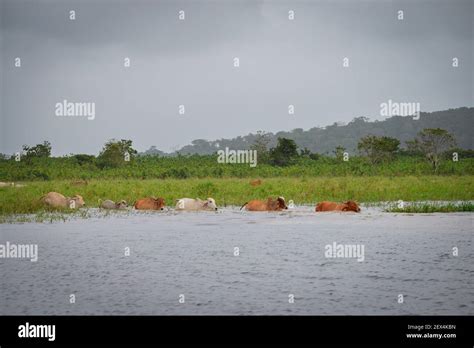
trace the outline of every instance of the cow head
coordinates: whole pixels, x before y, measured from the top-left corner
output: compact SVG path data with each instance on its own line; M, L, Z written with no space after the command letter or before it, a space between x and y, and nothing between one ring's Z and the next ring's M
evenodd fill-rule
M79 195L76 195L72 197L71 200L75 202L74 203L75 207L81 207L85 205L85 203L83 197Z
M205 202L203 206L207 209L213 210L217 210L217 207L214 199L212 198L208 198L206 202Z
M156 210L164 210L165 205L165 201L162 197L156 199L154 198Z
M360 208L356 202L351 200L350 200L346 202L345 201L343 211L349 211L360 212Z
M126 209L128 206L127 202L124 200L122 200L120 201L115 204L117 210L118 209Z
M281 197L281 196L277 198L277 200L278 208L282 210L287 209L288 209L288 208L285 201L284 197Z
M277 200L273 200L272 198L268 198L267 202L267 206L268 210L274 210L272 211L288 209L286 205L285 200L283 197L278 197Z

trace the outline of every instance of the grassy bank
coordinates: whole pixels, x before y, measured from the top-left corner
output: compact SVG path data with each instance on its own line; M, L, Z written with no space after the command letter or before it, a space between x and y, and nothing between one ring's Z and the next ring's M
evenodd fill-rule
M98 198L115 200L124 199L132 204L137 198L149 196L164 197L168 206L173 206L176 199L182 197L200 198L213 197L219 206L232 205L241 205L251 199L264 199L270 196L282 195L288 200L292 200L297 204L312 204L324 200L340 201L354 199L360 202L399 201L400 200L409 201L442 200L446 201L463 200L474 200L474 175L456 176L412 176L390 177L375 176L363 177L273 178L262 179L262 185L254 187L249 184L249 179L231 178L209 179L190 179L140 180L136 179L124 180L90 180L87 185L77 185L73 180L60 180L25 182L26 187L0 187L0 214L30 213L41 212L43 208L39 200L42 195L50 191L57 191L69 196L81 194L89 207L98 207Z
M417 203L406 206L402 208L396 206L385 210L388 212L413 213L433 213L440 212L444 213L455 212L474 212L474 204L469 202L462 202L460 203L437 204L433 203Z

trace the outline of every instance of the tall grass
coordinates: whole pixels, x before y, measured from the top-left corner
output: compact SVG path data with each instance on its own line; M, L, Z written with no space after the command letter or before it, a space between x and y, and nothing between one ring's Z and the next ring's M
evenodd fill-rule
M82 179L164 179L173 178L177 179L196 178L241 178L260 177L264 178L281 177L289 177L348 176L380 176L433 175L433 169L423 158L404 156L399 156L392 161L374 165L370 164L365 158L357 157L352 157L346 162L329 157L322 156L316 160L308 158L298 158L294 165L283 167L279 167L259 163L254 169L247 164L223 164L217 163L217 156L204 156L196 156L166 157L139 157L130 162L118 168L100 168L97 164L95 159L83 162L74 157L48 158L34 158L29 161L0 160L0 181L16 181ZM443 161L437 175L474 175L474 158L462 158L457 162Z
M98 199L127 200L130 204L140 197L155 196L164 197L168 206L174 206L176 199L184 197L199 198L214 197L219 206L234 205L241 205L251 199L265 199L270 196L284 196L287 201L291 199L297 204L314 204L319 201L326 200L342 201L352 199L362 202L397 201L460 200L474 200L474 176L409 176L393 177L373 176L351 177L330 177L272 178L262 179L262 185L254 187L249 184L249 179L235 178L206 178L202 179L192 178L184 180L176 179L149 179L145 180L129 179L90 180L87 185L76 186L72 180L37 181L27 182L25 187L0 187L0 213L6 214L39 212L44 209L39 199L43 195L50 191L60 192L67 196L81 194L89 207L98 207Z
M389 208L385 211L391 212L410 213L430 213L441 212L445 213L450 212L474 212L474 204L470 202L463 202L459 203L438 204L432 203L419 203L411 204L402 208L396 207Z

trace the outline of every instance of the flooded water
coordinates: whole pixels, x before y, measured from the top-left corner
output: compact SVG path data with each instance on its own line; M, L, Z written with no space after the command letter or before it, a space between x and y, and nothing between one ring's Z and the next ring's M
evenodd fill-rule
M384 213L375 208L364 209L362 213L313 213L311 207L299 207L292 211L277 213L259 213L241 212L235 208L226 208L218 212L124 212L64 222L11 224L0 224L0 243L38 244L38 262L21 259L1 259L0 313L12 315L79 314L153 315L222 314L300 314L304 315L343 314L414 314L435 315L474 314L474 272L473 213L427 214L400 214ZM349 257L328 258L325 247L334 243L363 245L363 260ZM459 255L453 256L453 247L458 247ZM130 248L130 256L125 255L126 248ZM72 293L76 303L70 303Z

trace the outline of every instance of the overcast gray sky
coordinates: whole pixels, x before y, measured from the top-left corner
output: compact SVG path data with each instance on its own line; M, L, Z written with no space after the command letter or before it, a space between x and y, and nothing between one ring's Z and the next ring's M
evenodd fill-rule
M401 102L419 102L423 112L473 105L473 0L385 1L116 1L85 1L0 0L1 30L0 152L10 154L19 150L23 144L35 144L47 139L52 143L54 156L72 153L98 153L105 141L114 138L133 139L135 148L142 152L154 144L161 150L170 151L199 138L210 140L238 136L259 130L274 131L329 125L337 121L347 122L360 115L380 120L380 103L390 100ZM78 117L56 117L55 104L65 99L71 102L94 102L96 110L95 120ZM452 68L452 57L459 57L459 68ZM397 10L404 10L404 21L397 20ZM131 58L131 68L124 68L124 57ZM76 10L76 20L69 20L69 10ZM240 68L233 67L233 57L240 58ZM185 10L185 21L178 20L179 10ZM295 105L295 115L288 115L289 104ZM343 57L349 57L349 68L343 68ZM179 104L185 105L185 115L178 114ZM287 14L292 9L296 18L290 22ZM21 67L14 67L16 57L21 58Z

